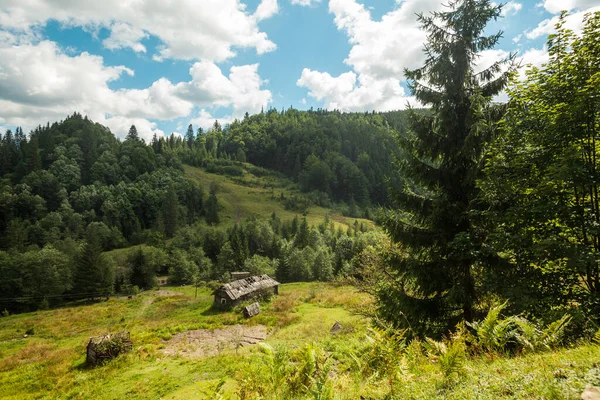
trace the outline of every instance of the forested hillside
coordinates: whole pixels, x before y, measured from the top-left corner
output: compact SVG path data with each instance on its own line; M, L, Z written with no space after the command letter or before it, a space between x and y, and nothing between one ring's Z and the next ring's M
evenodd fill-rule
M223 128L217 123L207 131L190 126L186 138L174 135L144 143L133 125L124 141L119 141L108 129L76 113L63 121L38 127L27 135L19 128L2 135L0 151L2 155L0 211L0 284L3 310L15 311L48 306L69 300L153 287L156 274L168 275L172 283L192 283L199 280L226 279L225 273L241 269L276 275L282 281L331 279L335 274L348 273L352 257L368 245L380 243L374 234L365 234L373 226L361 218L386 198L386 178L395 176L392 164L395 149L394 130L386 121L389 115L351 114L270 110ZM137 250L119 250L116 264L108 251L142 244ZM257 187L263 188L249 201L244 193ZM248 164L247 160L279 171ZM290 169L284 160L294 159Z
M299 183L302 191L310 193L312 198L325 204L330 200L350 203L355 202L362 206L373 204L379 205L388 204L388 180L397 181L398 175L391 163L398 154L397 133L403 131L404 112L384 113L344 113L321 110L308 112L291 109L279 112L273 108L267 112L245 117L242 121L235 121L224 129L217 123L206 133L200 129L196 132L189 126L184 142L179 145L170 143L182 160L191 165L213 167L209 159L222 158L249 162L255 165L283 173L289 178ZM162 146L157 142L153 142L153 147L160 150Z

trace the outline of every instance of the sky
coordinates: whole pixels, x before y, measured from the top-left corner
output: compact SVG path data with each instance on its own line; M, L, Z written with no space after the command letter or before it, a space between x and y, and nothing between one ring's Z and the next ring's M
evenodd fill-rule
M38 125L61 120L76 111L108 127L122 139L133 123L143 138L185 132L189 123L196 127L208 127L217 119L223 124L269 108L288 109L326 108L347 111L384 111L400 109L415 103L407 89L403 71L421 66L424 59L425 34L419 27L415 14L445 10L446 0L0 0L0 132L20 125L26 131ZM581 29L584 12L600 11L600 0L512 0L505 3L502 18L488 25L489 33L503 31L504 35L497 47L480 55L478 63L482 68L516 51L524 64L540 65L547 60L546 41L562 9L570 11L567 26L577 31Z

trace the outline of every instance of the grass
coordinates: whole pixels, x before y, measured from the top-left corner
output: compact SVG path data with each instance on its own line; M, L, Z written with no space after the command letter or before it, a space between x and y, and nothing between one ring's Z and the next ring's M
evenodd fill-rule
M368 362L381 361L383 353L364 339L370 334L368 321L352 311L371 300L350 287L317 283L282 284L279 296L261 306L262 314L245 321L236 310L220 313L211 310L212 296L208 288L199 288L196 299L193 287L168 287L168 292L147 291L132 299L112 298L108 301L0 318L0 399L88 399L134 399L241 398L237 394L252 393L245 398L256 398L258 391L270 386L264 381L272 370L259 346L243 347L237 357L233 350L200 360L162 354L164 343L175 334L193 329L221 327L234 324L265 324L273 332L265 343L285 353L286 385L296 384L301 389L302 376L298 371L312 371L318 379L312 379L311 391L325 396L329 387L335 399L367 398L446 399L577 399L588 384L600 384L600 346L592 344L583 344L577 347L510 358L498 356L467 358L463 366L464 372L452 382L445 378L439 364L420 351L392 354L390 370L396 372L394 376L366 373ZM90 336L122 330L130 331L134 346L133 351L97 368L85 367L85 347ZM331 335L328 331L336 320L345 328L339 335ZM279 398L310 398L307 390ZM325 362L331 370L325 375L318 375ZM263 393L263 398L278 398L269 391ZM25 331L34 327L35 333L24 338ZM226 383L216 391L222 379Z
M264 177L257 177L245 170L243 177L229 177L225 175L210 173L203 169L185 165L185 176L202 184L206 191L214 181L220 188L217 195L221 209L220 214L222 223L229 225L251 216L262 218L269 218L274 211L283 220L290 220L297 216L301 217L301 213L285 209L280 199L281 194L287 197L300 194L295 184L282 178ZM373 227L372 221L347 217L341 215L323 207L312 207L308 210L307 219L309 225L317 225L323 222L326 215L330 213L330 219L336 227L340 226L345 229L353 224L355 220L369 227Z

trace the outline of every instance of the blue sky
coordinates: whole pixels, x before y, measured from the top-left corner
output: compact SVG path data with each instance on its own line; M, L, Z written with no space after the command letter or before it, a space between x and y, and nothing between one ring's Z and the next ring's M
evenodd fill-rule
M414 13L443 9L440 0L180 0L163 1L79 0L2 0L0 12L0 130L19 125L28 129L38 124L61 119L76 110L110 127L121 138L134 123L143 136L184 131L189 123L207 127L216 117L224 123L264 108L335 108L347 111L389 110L402 108L414 101L406 89L402 70L419 66L422 61L423 32L418 27ZM578 30L584 12L600 10L600 0L512 0L505 7L505 17L489 26L490 32L502 30L505 35L495 50L481 55L482 67L511 53L517 50L526 63L540 64L547 58L544 44L561 9L571 9L569 26Z

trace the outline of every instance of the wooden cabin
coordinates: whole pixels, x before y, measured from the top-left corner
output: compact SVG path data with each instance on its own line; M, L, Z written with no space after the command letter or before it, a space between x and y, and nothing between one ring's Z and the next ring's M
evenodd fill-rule
M266 296L270 296L274 294L278 294L278 287L280 283L266 275L253 276L231 282L223 285L214 291L214 302L215 306L223 308L229 308L234 306L242 301L257 297Z

